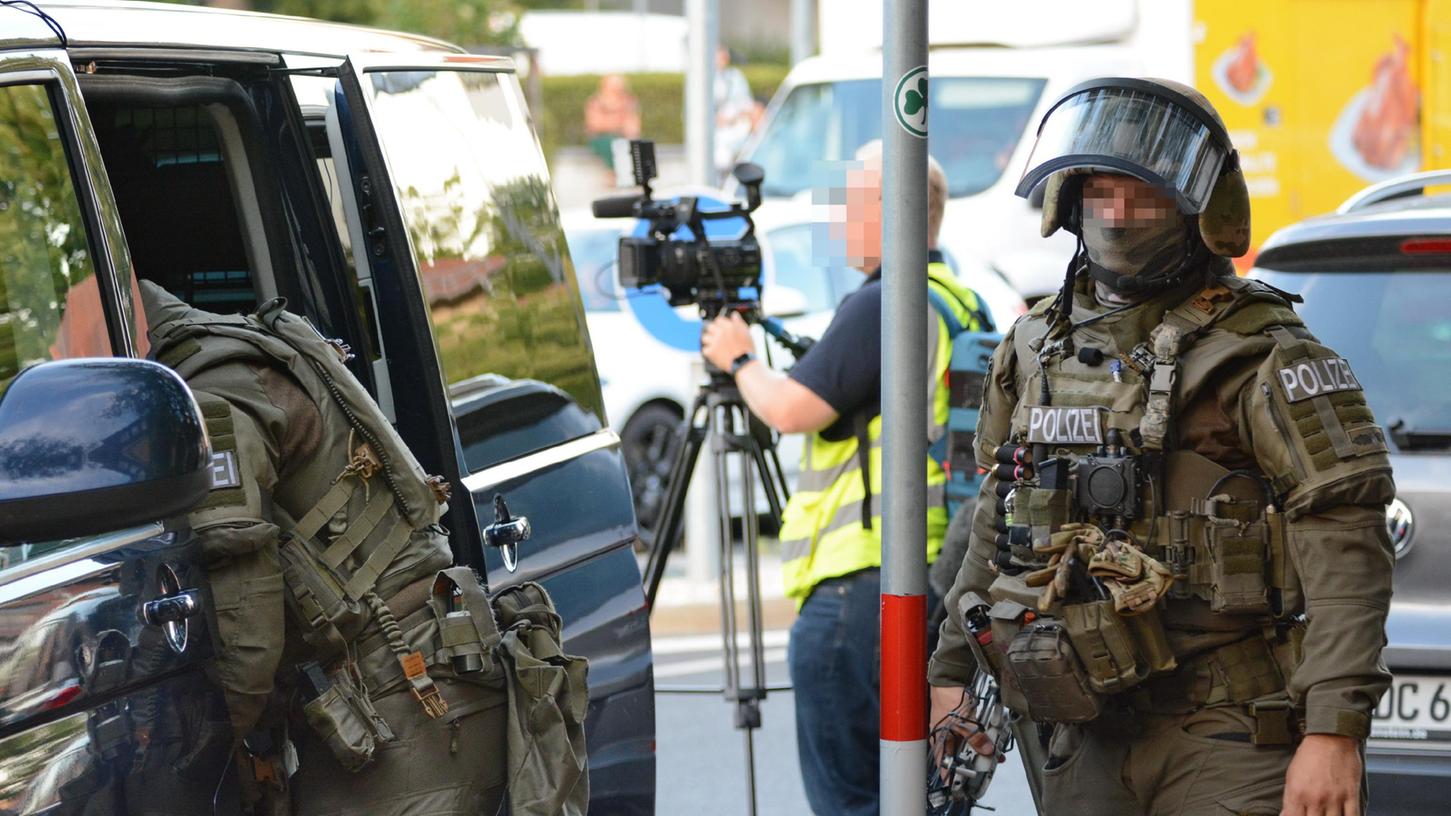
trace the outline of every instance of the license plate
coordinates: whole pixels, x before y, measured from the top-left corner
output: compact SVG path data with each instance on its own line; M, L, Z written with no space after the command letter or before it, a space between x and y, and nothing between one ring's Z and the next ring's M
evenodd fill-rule
M1371 736L1379 739L1421 741L1451 741L1451 677L1398 675L1394 679L1391 687L1382 698L1373 716Z

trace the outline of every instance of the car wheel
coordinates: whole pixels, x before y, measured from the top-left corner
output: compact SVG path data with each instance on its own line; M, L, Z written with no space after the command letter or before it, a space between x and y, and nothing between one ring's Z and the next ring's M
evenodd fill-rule
M663 508L671 467L677 447L676 435L682 419L680 412L673 407L661 404L649 404L637 411L626 424L621 435L621 444L630 481L638 523L641 529L653 531Z

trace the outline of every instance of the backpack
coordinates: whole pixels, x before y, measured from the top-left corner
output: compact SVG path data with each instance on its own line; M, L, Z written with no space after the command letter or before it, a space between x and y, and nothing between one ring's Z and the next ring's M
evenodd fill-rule
M929 447L929 456L941 466L947 475L945 495L948 518L953 518L962 504L976 500L984 475L978 470L974 450L975 435L984 385L994 350L1003 338L986 312L980 308L971 310L981 328L971 332L959 321L947 298L957 298L946 287L928 285L929 303L945 322L951 343L946 377L949 396L949 414L945 434ZM958 304L965 308L966 304L958 300Z

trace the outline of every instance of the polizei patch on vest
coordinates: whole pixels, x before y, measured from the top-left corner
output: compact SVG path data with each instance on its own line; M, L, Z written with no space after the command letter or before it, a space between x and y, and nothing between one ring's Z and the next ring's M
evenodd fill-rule
M212 454L210 472L211 482L210 489L215 490L240 487L241 483L235 453L231 451L219 451Z
M1099 414L1103 409L1096 407L1066 407L1032 406L1029 415L1028 442L1055 445L1103 445L1103 438Z
M1278 375L1288 401L1292 403L1327 394L1344 391L1360 391L1362 387L1352 372L1348 361L1337 356L1304 361L1291 366L1278 369Z

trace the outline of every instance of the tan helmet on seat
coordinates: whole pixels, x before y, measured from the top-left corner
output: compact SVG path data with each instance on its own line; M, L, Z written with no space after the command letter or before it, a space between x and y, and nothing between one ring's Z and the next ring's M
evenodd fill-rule
M1111 77L1086 81L1069 90L1048 110L1039 126L1037 141L1016 192L1025 199L1042 184L1044 191L1041 233L1045 238L1061 227L1077 234L1076 197L1064 195L1064 190L1074 188L1073 177L1099 172L1127 174L1173 193L1183 215L1197 216L1199 234L1207 248L1217 256L1238 257L1248 252L1250 241L1250 207L1246 183L1224 122L1207 99L1193 88L1170 80Z

